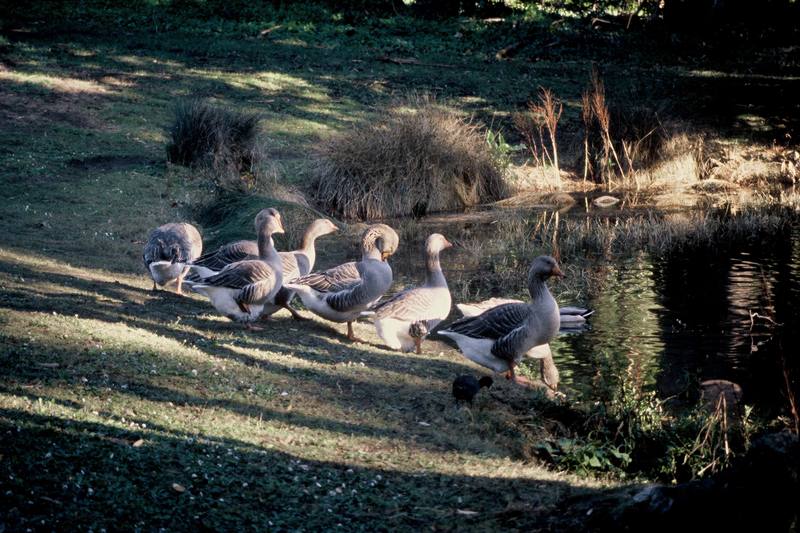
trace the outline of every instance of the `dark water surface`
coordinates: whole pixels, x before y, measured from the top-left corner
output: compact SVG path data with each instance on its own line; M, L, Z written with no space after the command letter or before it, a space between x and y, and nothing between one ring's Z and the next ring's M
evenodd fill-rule
M714 245L654 255L644 252L630 252L623 256L585 261L580 265L601 282L585 301L558 301L562 305L582 305L596 310L584 332L561 335L552 345L564 389L583 400L608 399L619 390L622 378L631 379L680 404L697 400L699 382L710 379L727 379L742 385L745 404L756 406L758 413L769 416L787 411L788 405L783 369L785 364L797 383L800 344L800 228L789 226L775 234L718 243ZM466 300L456 292L466 278L481 278L480 250L473 248L447 250L441 260L454 294L454 303ZM392 261L399 282L417 283L422 275L421 249L424 235L409 243ZM421 223L426 231L439 231L457 241L467 234L472 238L498 239L491 223ZM519 297L525 281L520 274L518 286L496 296ZM750 317L752 312L766 318ZM460 316L454 309L452 317Z

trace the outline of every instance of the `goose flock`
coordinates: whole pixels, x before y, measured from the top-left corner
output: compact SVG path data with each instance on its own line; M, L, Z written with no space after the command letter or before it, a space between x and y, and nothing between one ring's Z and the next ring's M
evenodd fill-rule
M256 240L235 240L203 255L202 237L195 227L186 223L165 224L151 231L144 247L143 258L155 288L173 283L179 295L186 288L206 297L217 312L248 329L263 329L255 324L265 321L278 310L287 309L295 320L308 320L291 305L296 295L308 311L329 321L347 324L347 339L357 342L352 323L362 317L372 321L381 340L391 350L422 353L422 341L450 315L452 300L440 261L440 254L453 245L442 234L434 233L427 238L424 249L425 265L424 282L383 300L394 280L388 260L399 247L399 235L387 224L371 224L360 236L361 259L324 270L314 270L316 260L315 239L338 231L337 225L326 219L317 219L308 226L298 251L277 252L272 235L284 232L283 219L277 210L268 208L260 211L254 221ZM548 288L547 279L564 276L554 258L544 255L533 259L527 277L529 301L493 298L482 302L456 304L463 316L437 332L443 337L453 340L466 358L521 385L532 386L532 382L517 373L516 368L524 357L540 360L541 381L555 392L559 378L549 345L560 329L581 325L592 312L585 309L570 307L559 308ZM481 387L491 384L491 378L479 380L471 376L458 376L452 388L457 400L471 400Z

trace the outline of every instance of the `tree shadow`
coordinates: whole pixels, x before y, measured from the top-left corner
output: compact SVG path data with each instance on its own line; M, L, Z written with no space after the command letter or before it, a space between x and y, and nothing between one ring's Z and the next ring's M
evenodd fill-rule
M117 528L220 530L245 529L268 530L354 530L377 529L408 530L421 527L437 530L501 528L536 530L563 519L552 515L555 504L566 496L588 492L567 483L537 479L442 474L434 471L404 472L378 466L366 467L341 462L319 461L273 449L266 449L241 440L155 428L144 431L129 431L110 424L82 421L3 408L0 412L0 441L12 460L3 462L0 483L6 510L5 527L20 531L28 527L62 530ZM141 446L132 444L142 438Z

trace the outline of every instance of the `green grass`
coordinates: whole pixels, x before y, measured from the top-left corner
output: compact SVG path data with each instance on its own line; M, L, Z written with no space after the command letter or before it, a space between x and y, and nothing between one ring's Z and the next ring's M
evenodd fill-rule
M0 428L4 452L1 484L7 508L18 510L9 526L112 528L115 523L156 527L191 523L213 528L246 527L330 527L367 528L374 519L388 527L411 527L422 522L522 526L533 519L503 513L506 506L555 501L561 493L593 482L550 472L527 461L520 446L527 436L510 410L484 397L472 411L455 407L449 394L451 377L470 369L456 352L431 340L424 356L395 354L372 344L348 344L341 330L315 321L299 324L280 314L264 333L247 333L215 315L202 300L149 291L144 277L66 266L55 261L3 251L0 255L2 376ZM528 402L516 388L501 382L497 394ZM358 334L378 342L367 324L357 326ZM182 485L187 491L178 494L171 484ZM458 515L458 508L479 513Z
M491 392L514 406L483 396L471 410L454 407L448 391L454 375L479 370L446 345L431 340L422 356L398 354L382 349L368 324L357 325L357 332L372 344L348 344L340 328L317 321L296 324L281 312L263 332L245 332L215 315L203 299L150 291L141 263L142 241L150 228L172 220L191 220L208 195L207 184L165 164L166 131L176 99L195 96L262 115L272 159L283 167L282 184L304 186L309 152L326 134L378 116L380 106L414 89L436 92L466 114L503 129L541 84L554 89L573 116L592 60L604 59L610 94L627 95L636 90L654 100L694 82L688 66L669 59L658 69L639 59L636 37L581 35L544 20L520 26L461 20L430 24L401 17L351 24L323 11L277 12L244 21L180 18L150 3L139 9L96 10L90 2L64 8L35 6L3 21L0 60L0 309L0 502L5 530L46 529L330 529L530 529L552 523L573 495L615 485L607 479L581 478L541 467L529 453L541 430L530 414L534 399L503 382ZM211 243L250 235L246 212L230 223L202 227ZM353 229L323 245L320 267L350 254ZM530 41L517 58L496 62L494 52L520 37ZM311 214L295 208L287 225L295 232ZM421 65L387 63L382 57L415 58ZM254 214L258 196L242 201ZM748 80L730 76L730 83L744 86Z

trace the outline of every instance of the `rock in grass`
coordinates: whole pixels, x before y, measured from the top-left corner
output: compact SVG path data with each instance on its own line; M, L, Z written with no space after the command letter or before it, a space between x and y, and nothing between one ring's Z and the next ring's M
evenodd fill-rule
M597 198L593 200L593 204L598 207L605 208L611 207L617 204L620 200L614 196L605 195Z

